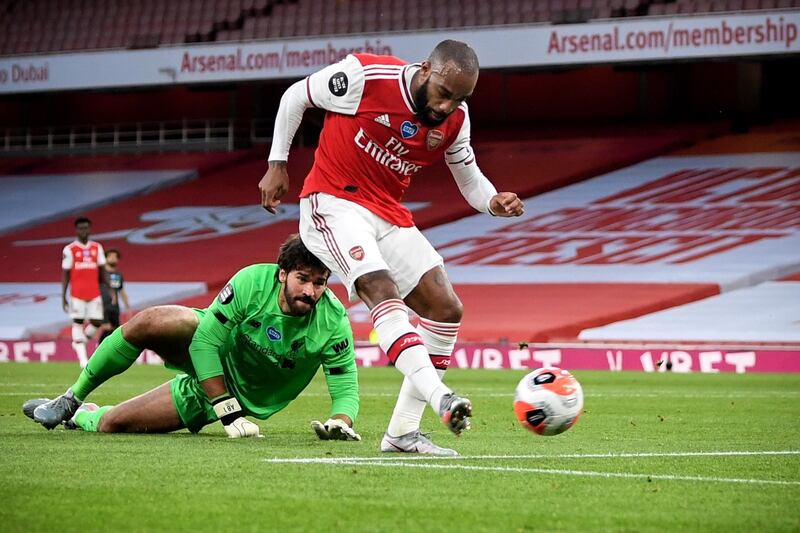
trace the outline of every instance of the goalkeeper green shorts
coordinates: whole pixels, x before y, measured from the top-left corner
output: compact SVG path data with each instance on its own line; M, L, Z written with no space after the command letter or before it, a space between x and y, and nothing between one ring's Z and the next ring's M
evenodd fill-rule
M180 418L186 428L193 433L197 433L205 426L218 420L211 404L208 399L204 390L199 382L195 377L184 374L178 374L170 383L173 402Z

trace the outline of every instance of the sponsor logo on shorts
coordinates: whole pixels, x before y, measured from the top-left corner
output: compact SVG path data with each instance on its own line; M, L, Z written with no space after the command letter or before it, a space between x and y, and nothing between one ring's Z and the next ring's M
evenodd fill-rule
M419 129L419 125L409 122L411 121L404 121L401 125L401 134L404 139L410 138L416 135Z
M349 254L354 260L359 261L363 260L365 253L362 247L360 246L354 246L349 250Z
M328 86L331 93L335 95L340 97L346 94L348 87L348 79L347 75L343 72L338 72L333 74L329 80Z
M444 138L444 134L439 130L433 129L428 132L426 136L426 142L428 150L434 150L440 145Z
M218 296L218 300L222 305L226 305L230 303L233 299L234 295L234 290L231 284L229 282L220 292Z
M271 326L269 326L266 331L268 338L273 341L277 341L281 339L282 338L282 334L275 328Z

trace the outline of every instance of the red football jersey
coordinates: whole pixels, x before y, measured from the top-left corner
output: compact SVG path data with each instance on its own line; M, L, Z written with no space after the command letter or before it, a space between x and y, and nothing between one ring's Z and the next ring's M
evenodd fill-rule
M64 247L62 254L62 269L70 271L70 292L72 297L87 301L92 300L100 295L99 276L99 268L105 265L106 261L103 248L99 243L89 240L85 246L76 240Z
M323 192L358 203L382 218L398 226L409 227L414 225L410 211L399 202L413 178L424 167L441 159L449 147L448 163L468 165L475 161L469 143L469 123L466 104L462 104L440 125L428 127L418 121L409 87L413 75L419 68L419 64L409 64L395 57L355 54L306 78L307 95L313 105L327 110L313 166L304 183L301 198L316 192Z

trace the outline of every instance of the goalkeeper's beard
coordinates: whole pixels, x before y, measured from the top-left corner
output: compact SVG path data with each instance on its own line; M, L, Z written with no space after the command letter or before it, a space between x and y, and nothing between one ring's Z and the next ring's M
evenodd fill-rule
M290 314L294 316L302 316L307 314L313 310L317 302L312 297L303 295L295 297L290 294L289 291L288 283L286 283L283 288L284 298L290 310Z

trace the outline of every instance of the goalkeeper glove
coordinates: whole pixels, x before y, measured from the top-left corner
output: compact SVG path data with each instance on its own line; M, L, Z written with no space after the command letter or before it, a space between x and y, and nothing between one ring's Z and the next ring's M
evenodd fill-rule
M237 399L229 396L224 396L213 400L212 405L217 416L222 423L225 430L229 438L254 437L263 437L258 426L243 417L241 407Z
M358 434L342 420L330 418L324 424L318 421L311 421L311 427L316 433L320 440L337 440L360 441L362 437Z

